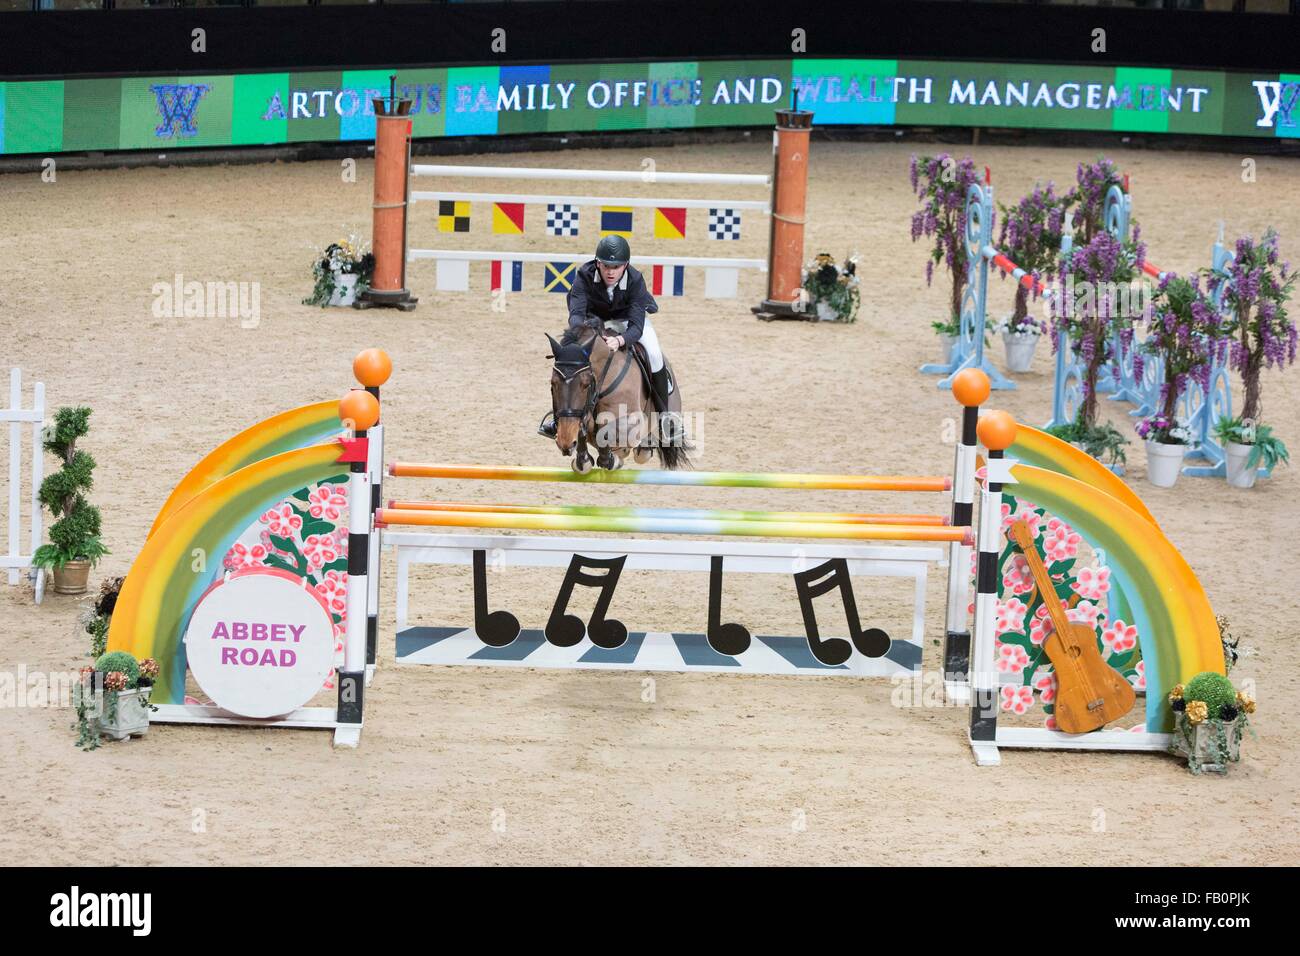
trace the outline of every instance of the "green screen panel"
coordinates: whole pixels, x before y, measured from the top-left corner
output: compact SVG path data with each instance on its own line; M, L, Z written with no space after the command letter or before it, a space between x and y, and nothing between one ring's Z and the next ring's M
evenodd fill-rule
M288 112L286 106L290 84L290 74L284 73L242 75L236 78L232 101L231 142L236 145L271 145L287 142Z
M773 123L775 109L789 106L790 61L706 61L699 64L700 102L696 109L696 126L767 126Z
M29 153L51 153L63 151L64 81L42 81L38 82L19 82L6 84L4 121L5 125L4 145L6 154Z
M104 149L103 143L117 144L120 125L121 81L90 80L66 80L64 91L63 114L64 125L62 149L68 151Z
M335 141L340 138L340 117L333 106L342 86L342 73L337 71L290 74L288 101L285 105L288 118L287 142Z

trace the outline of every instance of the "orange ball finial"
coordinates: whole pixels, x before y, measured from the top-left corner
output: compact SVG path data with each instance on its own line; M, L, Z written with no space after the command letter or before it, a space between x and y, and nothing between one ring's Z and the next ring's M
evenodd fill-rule
M992 411L981 417L977 427L977 434L980 441L989 451L1004 451L1014 442L1017 431L1017 426L1013 417L1005 411Z
M380 405L378 400L371 394L363 389L352 389L339 403L339 417L342 422L356 432L368 430L378 422L380 415Z
M369 348L361 352L354 358L353 371L358 382L367 387L378 387L384 384L391 376L392 368L391 358L380 348Z
M961 372L954 377L951 387L952 393L959 403L966 407L975 407L981 405L988 399L991 388L991 383L987 374L978 368L970 368Z

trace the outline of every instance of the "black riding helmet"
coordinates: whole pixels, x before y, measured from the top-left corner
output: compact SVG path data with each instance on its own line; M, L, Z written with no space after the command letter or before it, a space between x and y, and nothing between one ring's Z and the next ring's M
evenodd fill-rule
M617 235L606 235L599 240L594 257L601 263L607 265L625 265L630 259L630 246L626 239Z

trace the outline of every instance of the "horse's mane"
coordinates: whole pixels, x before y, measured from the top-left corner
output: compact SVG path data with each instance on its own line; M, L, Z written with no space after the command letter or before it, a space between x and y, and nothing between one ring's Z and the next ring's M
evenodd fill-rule
M580 344L588 341L593 334L598 334L602 329L602 325L599 319L589 316L586 322L581 325L571 325L566 328L560 340L560 345Z

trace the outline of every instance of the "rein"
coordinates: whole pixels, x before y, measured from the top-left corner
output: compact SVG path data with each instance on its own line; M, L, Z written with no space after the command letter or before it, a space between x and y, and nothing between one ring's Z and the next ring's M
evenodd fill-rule
M589 361L580 366L569 363L562 363L566 367L574 370L568 374L558 361L555 366L566 382L585 372L592 372L592 383L587 389L587 399L582 409L558 409L555 413L557 420L563 418L576 418L580 420L580 438L586 440L588 433L588 420L592 418L598 402L613 392L622 382L630 369L633 359L629 349L623 366L614 379L607 387L600 389L615 355L615 351L610 351L598 378Z

